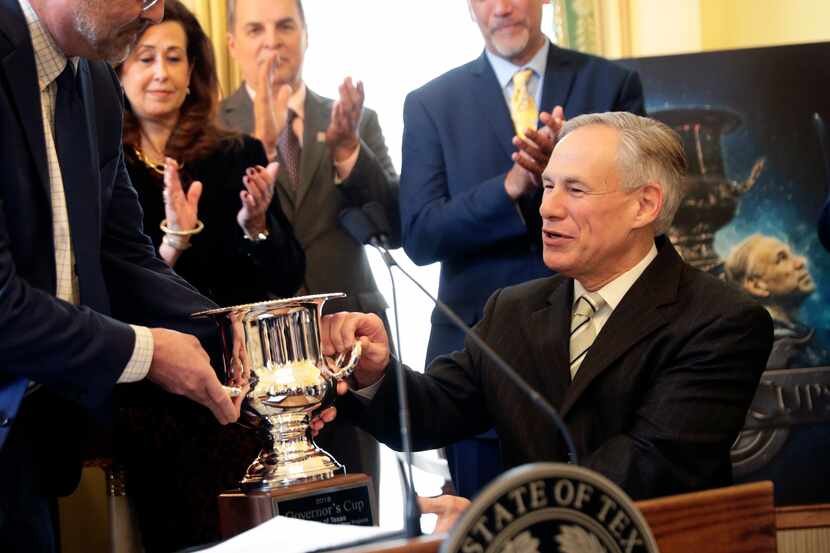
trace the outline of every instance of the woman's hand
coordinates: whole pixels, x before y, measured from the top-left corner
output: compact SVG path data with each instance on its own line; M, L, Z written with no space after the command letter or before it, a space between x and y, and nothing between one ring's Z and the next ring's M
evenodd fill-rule
M165 158L164 187L163 195L165 206L165 215L168 227L172 230L191 230L196 227L198 218L198 204L202 191L202 183L195 180L190 186L186 194L183 189L175 160L171 158Z
M242 201L242 206L237 216L237 221L245 234L250 237L254 237L267 230L267 210L273 198L279 165L277 162L270 162L267 167L257 166L248 168L242 179L245 189L239 193Z
M202 191L202 184L198 181L192 182L186 194L182 188L176 161L171 158L165 158L165 165L163 199L164 198L166 227L174 231L186 231L194 229L198 223L198 204ZM173 267L181 254L189 245L190 235L178 235L172 237L174 241L169 241L166 235L159 248L160 255L169 266Z

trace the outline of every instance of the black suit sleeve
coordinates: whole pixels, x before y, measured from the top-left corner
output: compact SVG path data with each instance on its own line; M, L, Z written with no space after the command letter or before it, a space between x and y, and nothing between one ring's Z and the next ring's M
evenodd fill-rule
M482 391L482 367L489 362L480 349L471 339L467 338L464 349L435 359L423 374L404 367L410 412L412 445L414 450L435 449L482 433L493 427L495 422L487 408L488 403ZM344 415L355 419L358 424L392 449L402 450L397 394L397 378L394 361L385 369L384 380L369 405L365 406L352 395L347 396L343 410ZM472 329L487 342L490 324L501 290L490 298L485 308L485 317Z
M770 349L759 345L772 343L772 325L769 316L760 306L743 304L743 308L701 324L689 337L668 366L657 368L651 382L643 392L642 400L627 431L612 437L581 460L583 465L608 477L636 499L700 489L710 482L731 482L731 474L716 474L730 463L724 458L742 426Z

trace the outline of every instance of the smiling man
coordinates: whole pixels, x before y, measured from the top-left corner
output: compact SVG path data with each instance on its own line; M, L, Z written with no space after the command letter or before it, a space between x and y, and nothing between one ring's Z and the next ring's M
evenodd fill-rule
M603 59L557 47L542 33L542 0L468 0L469 11L484 40L484 51L477 59L451 70L409 94L405 102L401 187L401 215L404 250L416 264L442 263L438 296L470 326L480 320L486 300L496 289L551 274L541 260L539 205L541 196L539 175L520 166L513 137L537 128L540 120L551 122L546 112L555 112L554 128L565 118L593 112L622 111L644 114L643 90L637 73ZM457 492L471 498L484 483L500 472L495 434L489 433L446 450ZM463 334L437 308L433 315L426 362L463 347Z
M573 437L580 464L604 474L636 500L728 485L732 482L729 449L742 426L772 343L772 323L766 311L725 283L684 263L665 236L680 199L680 183L686 168L683 147L677 135L662 123L625 112L578 116L567 123L543 176L544 195L541 206L544 263L560 274L501 289L490 297L475 331L560 413ZM568 461L565 443L556 428L473 342L467 339L463 350L435 359L426 374L405 371L412 416L412 436L415 449L437 448L496 426L506 467L539 461ZM357 390L341 399L340 416L351 416L383 442L399 449L394 371L388 369L389 355L381 323L369 314L336 314L323 319L324 350L343 351L359 338L365 351L354 377Z

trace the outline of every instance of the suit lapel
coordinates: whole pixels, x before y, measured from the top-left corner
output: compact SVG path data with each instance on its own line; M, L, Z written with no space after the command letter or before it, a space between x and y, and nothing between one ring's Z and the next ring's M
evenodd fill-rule
M253 103L247 91L244 81L233 95L228 98L223 107L224 120L231 123L231 126L247 134L252 134L254 131L254 124Z
M592 381L634 345L668 323L659 308L676 300L682 262L670 243L663 236L658 241L658 255L641 276L628 291L603 327L581 365L572 384L568 389L561 411L563 418Z
M300 174L299 183L295 195L295 205L298 209L310 189L314 177L326 155L328 147L326 143L318 140L318 133L323 132L328 126L330 111L319 97L307 88L304 110L304 121L303 142L300 166Z
M548 398L556 409L560 408L570 383L568 364L568 345L570 310L572 302L572 279L557 279L558 285L551 293L546 306L532 314L529 321L529 331L528 344L539 344L533 351L537 369L541 373L536 381L544 383L545 389L542 394Z
M512 155L516 150L512 143L515 132L509 109L506 103L503 91L485 54L483 52L479 59L469 64L471 77L474 81L472 89L477 92L473 95L479 105L479 112L483 114L508 157Z
M540 110L549 112L557 105L565 106L567 102L576 72L572 62L564 56L562 50L551 44L548 52Z
M46 197L50 196L50 187L47 164L45 141L38 79L35 59L30 40L27 25L17 2L5 1L0 8L3 32L8 36L12 43L12 50L3 58L2 64L5 74L5 79L12 93L18 114L20 126L24 131L29 149Z

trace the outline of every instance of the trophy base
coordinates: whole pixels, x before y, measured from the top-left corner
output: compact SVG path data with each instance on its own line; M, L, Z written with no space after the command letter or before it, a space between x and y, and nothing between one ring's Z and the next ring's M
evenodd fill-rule
M338 475L346 475L346 468L324 451L320 449L310 441L304 438L295 442L284 442L293 446L294 451L286 452L280 443L276 450L267 449L262 451L259 456L249 467L244 478L240 482L240 488L245 493L267 492L278 489L310 482L331 479Z
M266 491L254 492L229 491L221 494L218 499L220 532L223 539L227 539L256 526L278 515L333 524L349 524L367 526L377 526L376 501L372 491L371 478L364 474L337 475L329 479L312 481Z

